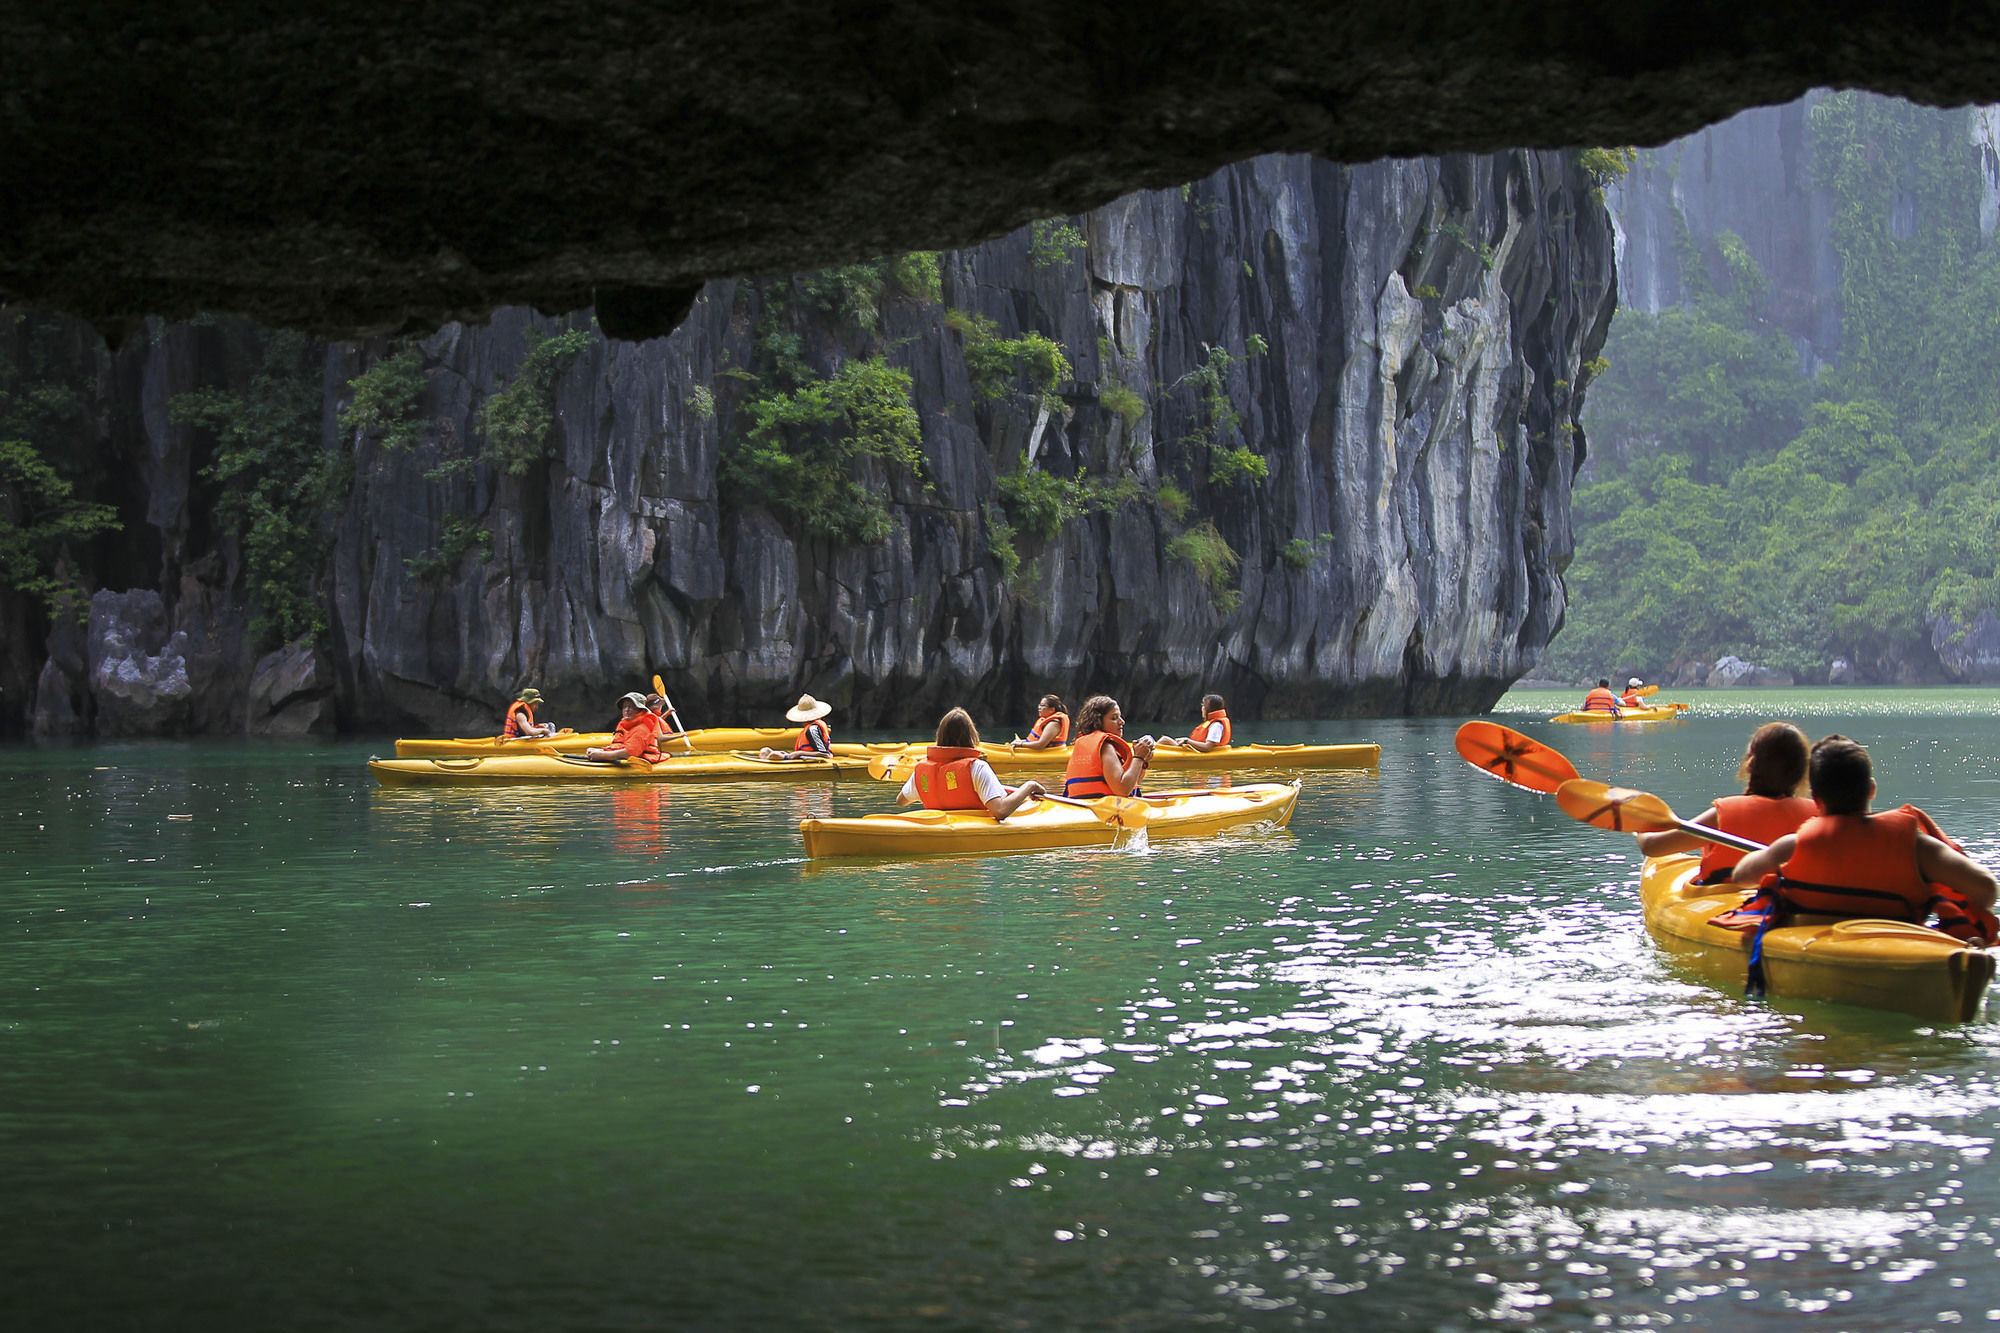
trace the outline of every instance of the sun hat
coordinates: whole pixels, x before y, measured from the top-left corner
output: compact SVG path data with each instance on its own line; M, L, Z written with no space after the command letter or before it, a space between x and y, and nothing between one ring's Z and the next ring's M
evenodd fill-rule
M532 703L541 701L541 696L537 688L527 687L521 690L517 696L520 701Z
M1628 688L1641 686L1644 682L1640 678L1634 677L1628 681Z
M798 723L810 722L828 715L832 710L832 704L816 700L810 694L801 694L797 704L785 714L787 720Z
M629 692L620 697L619 703L623 704L629 702L641 711L645 711L647 707L645 696L637 692Z

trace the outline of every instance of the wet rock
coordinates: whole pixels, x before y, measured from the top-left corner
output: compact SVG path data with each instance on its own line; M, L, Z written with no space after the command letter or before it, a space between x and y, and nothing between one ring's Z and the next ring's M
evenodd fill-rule
M100 590L91 600L86 644L90 688L95 707L95 732L104 736L147 736L175 734L185 726L192 691L184 651L187 637L179 632L169 636L165 605L157 591L136 589L121 593Z
M247 700L245 732L258 736L294 736L331 733L335 728L335 712L330 690L330 674L309 641L301 639L261 658L252 671Z

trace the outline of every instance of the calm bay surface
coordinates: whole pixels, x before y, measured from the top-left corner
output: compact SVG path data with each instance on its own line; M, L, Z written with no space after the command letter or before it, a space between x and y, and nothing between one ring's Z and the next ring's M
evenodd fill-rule
M10 1243L0 1250L0 1291L16 1328L368 1329L1482 1327L1910 1328L2000 1322L1997 1031L1811 1004L1752 1002L1674 971L1640 927L1631 839L1572 824L1550 802L1473 773L1450 749L1457 718L1244 725L1247 740L1379 741L1380 770L1311 773L1290 830L1212 842L917 863L805 863L796 821L887 808L889 788L864 782L602 790L377 788L363 762L387 743L1 746L0 1164ZM1917 801L1987 865L2000 864L2000 691L1669 691L1697 706L1688 722L1613 730L1546 723L1578 695L1510 694L1492 715L1564 750L1585 774L1656 792L1686 815L1726 792L1748 730L1774 717L1868 743L1886 802Z

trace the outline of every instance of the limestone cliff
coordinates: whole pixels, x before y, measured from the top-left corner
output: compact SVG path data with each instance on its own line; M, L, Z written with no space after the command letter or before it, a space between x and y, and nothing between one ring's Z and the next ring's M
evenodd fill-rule
M1118 692L1135 719L1184 720L1203 689L1221 690L1246 717L1461 711L1483 708L1534 660L1561 619L1583 364L1596 355L1614 302L1610 223L1587 178L1560 152L1521 152L1343 166L1300 156L1258 158L1185 188L1134 195L1082 217L941 256L933 293L883 289L869 322L804 298L796 280L712 282L672 336L636 344L594 340L552 381L550 455L514 473L478 458L486 403L521 373L529 334L582 326L506 310L484 328L450 325L421 343L421 439L405 448L337 424L354 380L390 350L376 343L326 349L321 444L354 465L316 590L327 611L318 647L257 660L246 636L241 553L204 511L205 434L163 407L187 388L243 375L210 329L168 326L102 365L103 431L124 434L127 531L92 572L99 587L157 592L160 624L141 634L101 595L88 630L55 632L46 653L4 663L13 716L55 731L115 716L160 729L482 729L519 684L537 683L562 722L598 723L616 694L660 672L690 723L772 717L801 690L834 700L847 725L922 726L955 701L1002 730L1041 692ZM748 430L749 389L775 329L798 360L824 373L873 354L907 373L922 432L920 474L865 457L852 466L886 502L887 538L858 544L811 535L797 498L730 485L723 460ZM998 489L1026 453L1044 477L1085 479L1097 501L1042 540ZM1031 331L1059 343L1070 372L1045 395L992 384L967 353ZM150 672L181 693L149 713L129 685ZM115 711L94 682L124 681Z

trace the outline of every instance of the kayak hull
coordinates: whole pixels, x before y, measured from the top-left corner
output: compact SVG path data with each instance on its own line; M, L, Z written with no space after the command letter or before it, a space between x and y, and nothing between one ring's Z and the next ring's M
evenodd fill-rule
M841 819L806 819L799 824L808 857L913 857L1034 851L1073 847L1110 847L1121 831L1085 809L1049 801L1036 801L999 822L982 812L915 810ZM1228 831L1285 827L1294 811L1301 784L1295 781L1216 790L1169 793L1143 798L1149 806L1147 838L1200 838Z
M420 758L535 754L549 746L560 753L582 755L586 750L612 744L612 732L569 733L547 738L502 739L498 737L399 739L394 743L398 758ZM753 751L767 747L789 751L799 735L796 727L747 728L694 728L685 734L695 753L728 753L744 750ZM865 744L835 742L832 748L836 756L867 758L875 753L898 751L906 747L896 742ZM661 741L663 748L682 753L686 747L679 735Z
M1660 706L1640 709L1624 709L1616 715L1594 712L1572 711L1553 716L1548 720L1559 723L1624 724L1669 721L1686 718L1688 711L1685 706Z
M684 783L754 781L812 781L843 777L868 777L865 759L846 758L763 761L748 753L679 755L649 766L635 763L597 763L574 756L523 755L519 754L422 758L370 759L369 770L383 786L467 786L569 783Z
M1765 933L1762 958L1769 996L1813 1000L1903 1013L1934 1022L1966 1022L1978 1016L1996 966L1994 956L1928 927L1880 919L1807 918L1808 923L1777 927ZM1742 902L1743 889L1692 885L1699 858L1686 854L1648 859L1642 872L1641 895L1647 929L1657 943L1705 979L1740 989L1745 983L1753 932L1727 929L1708 922Z
M1157 748L1149 767L1152 771L1224 770L1325 768L1330 767L1366 768L1379 766L1380 746L1372 742L1340 745L1239 745L1203 753L1164 745ZM1072 751L1068 746L1039 750L1010 750L1007 745L981 744L981 753L998 773L1064 771ZM908 777L908 766L924 756L924 745L906 746L898 757L903 767L889 770L884 776L899 783Z

